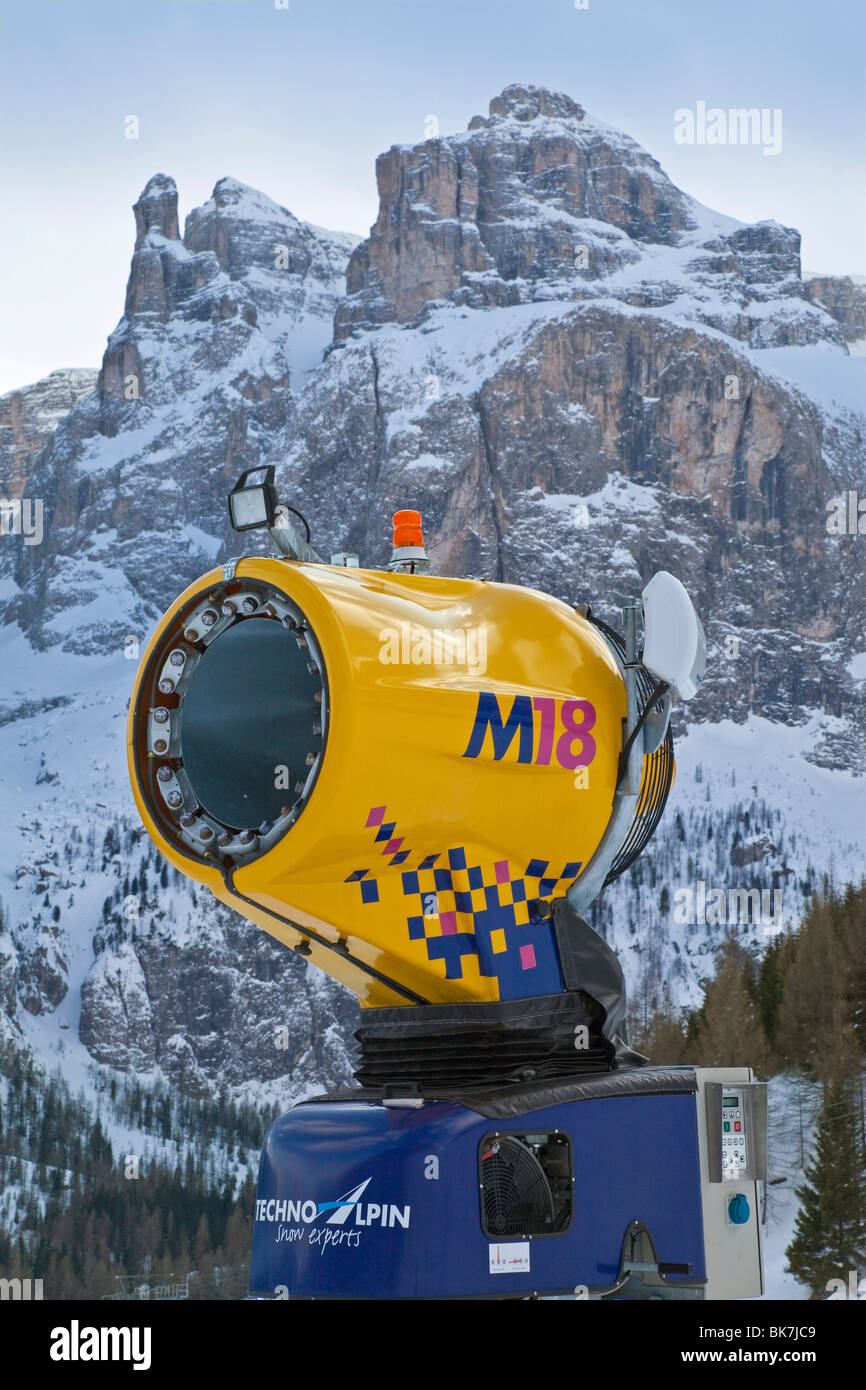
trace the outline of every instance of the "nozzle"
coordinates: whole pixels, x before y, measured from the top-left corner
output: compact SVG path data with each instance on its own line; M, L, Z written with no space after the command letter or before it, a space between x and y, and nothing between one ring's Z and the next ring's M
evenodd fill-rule
M310 798L319 771L327 735L326 676L317 638L301 609L278 588L259 580L232 579L195 594L164 629L142 672L134 714L134 778L150 814L169 842L188 856L237 865L264 854L291 828Z

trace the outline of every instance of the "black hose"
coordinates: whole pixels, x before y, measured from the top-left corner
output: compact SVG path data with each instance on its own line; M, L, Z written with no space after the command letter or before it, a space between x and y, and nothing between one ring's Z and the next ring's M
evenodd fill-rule
M306 534L306 541L309 545L311 541L311 532L310 527L305 517L295 508L287 504L282 504L285 509L295 515L303 523Z

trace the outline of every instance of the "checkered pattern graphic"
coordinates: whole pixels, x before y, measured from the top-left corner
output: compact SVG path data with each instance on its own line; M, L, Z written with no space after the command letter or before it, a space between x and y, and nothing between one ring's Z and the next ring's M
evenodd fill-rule
M501 1000L559 991L562 987L551 922L532 911L533 900L553 897L577 876L582 863L571 860L555 870L548 860L532 859L523 867L506 860L469 864L464 847L453 847L437 853L417 857L396 832L396 821L386 821L387 807L371 807L365 827L375 831L373 844L388 860L388 866L402 865L401 882L407 910L406 924L410 940L424 940L429 960L443 960L447 979L463 979L465 958L475 958L480 975L498 978ZM379 901L379 885L374 868L356 869L345 881L359 883L362 905Z

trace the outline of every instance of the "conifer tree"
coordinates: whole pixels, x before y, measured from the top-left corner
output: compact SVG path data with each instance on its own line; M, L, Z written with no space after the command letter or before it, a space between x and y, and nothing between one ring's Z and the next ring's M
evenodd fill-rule
M837 900L820 901L816 897L793 943L784 974L776 1028L777 1041L784 1061L790 1066L820 1080L827 1089L834 1080L853 1077L860 1065L860 1050L854 1024L852 963L846 917L842 904Z
M818 1297L824 1296L829 1279L841 1278L847 1286L850 1270L861 1271L866 1264L866 1159L859 1121L850 1084L838 1081L828 1087L825 1103L818 1124L814 1157L804 1176L805 1182L796 1192L801 1204L791 1245L787 1249L790 1271Z
M841 906L841 915L849 964L850 987L849 994L850 1016L861 1051L866 1051L866 881L857 888L849 885Z
M764 954L758 975L756 994L762 1025L769 1044L775 1046L778 1013L781 1002L785 967L790 957L790 943L791 939L780 933L772 938Z
M751 1066L757 1073L766 1074L769 1061L769 1051L756 1004L750 992L751 963L744 956L733 937L729 937L722 948L715 977L707 984L704 1004L694 1034L696 1053L691 1059L703 1066Z

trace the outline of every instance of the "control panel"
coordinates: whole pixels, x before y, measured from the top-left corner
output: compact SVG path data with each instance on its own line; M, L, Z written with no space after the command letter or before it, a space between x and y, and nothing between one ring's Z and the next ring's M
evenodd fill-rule
M739 1299L759 1296L763 1290L761 1222L761 1189L766 1177L767 1131L767 1100L765 1084L755 1081L748 1067L697 1068L695 1072L698 1083L697 1111L701 1172L702 1206L707 1274L706 1299Z
M732 1081L708 1082L705 1089L709 1176L711 1182L731 1183L746 1180L763 1180L766 1175L766 1087L761 1083Z
M723 1087L721 1096L722 1148L722 1181L734 1181L743 1176L750 1165L747 1161L747 1153L750 1158L746 1117L746 1108L742 1091Z

